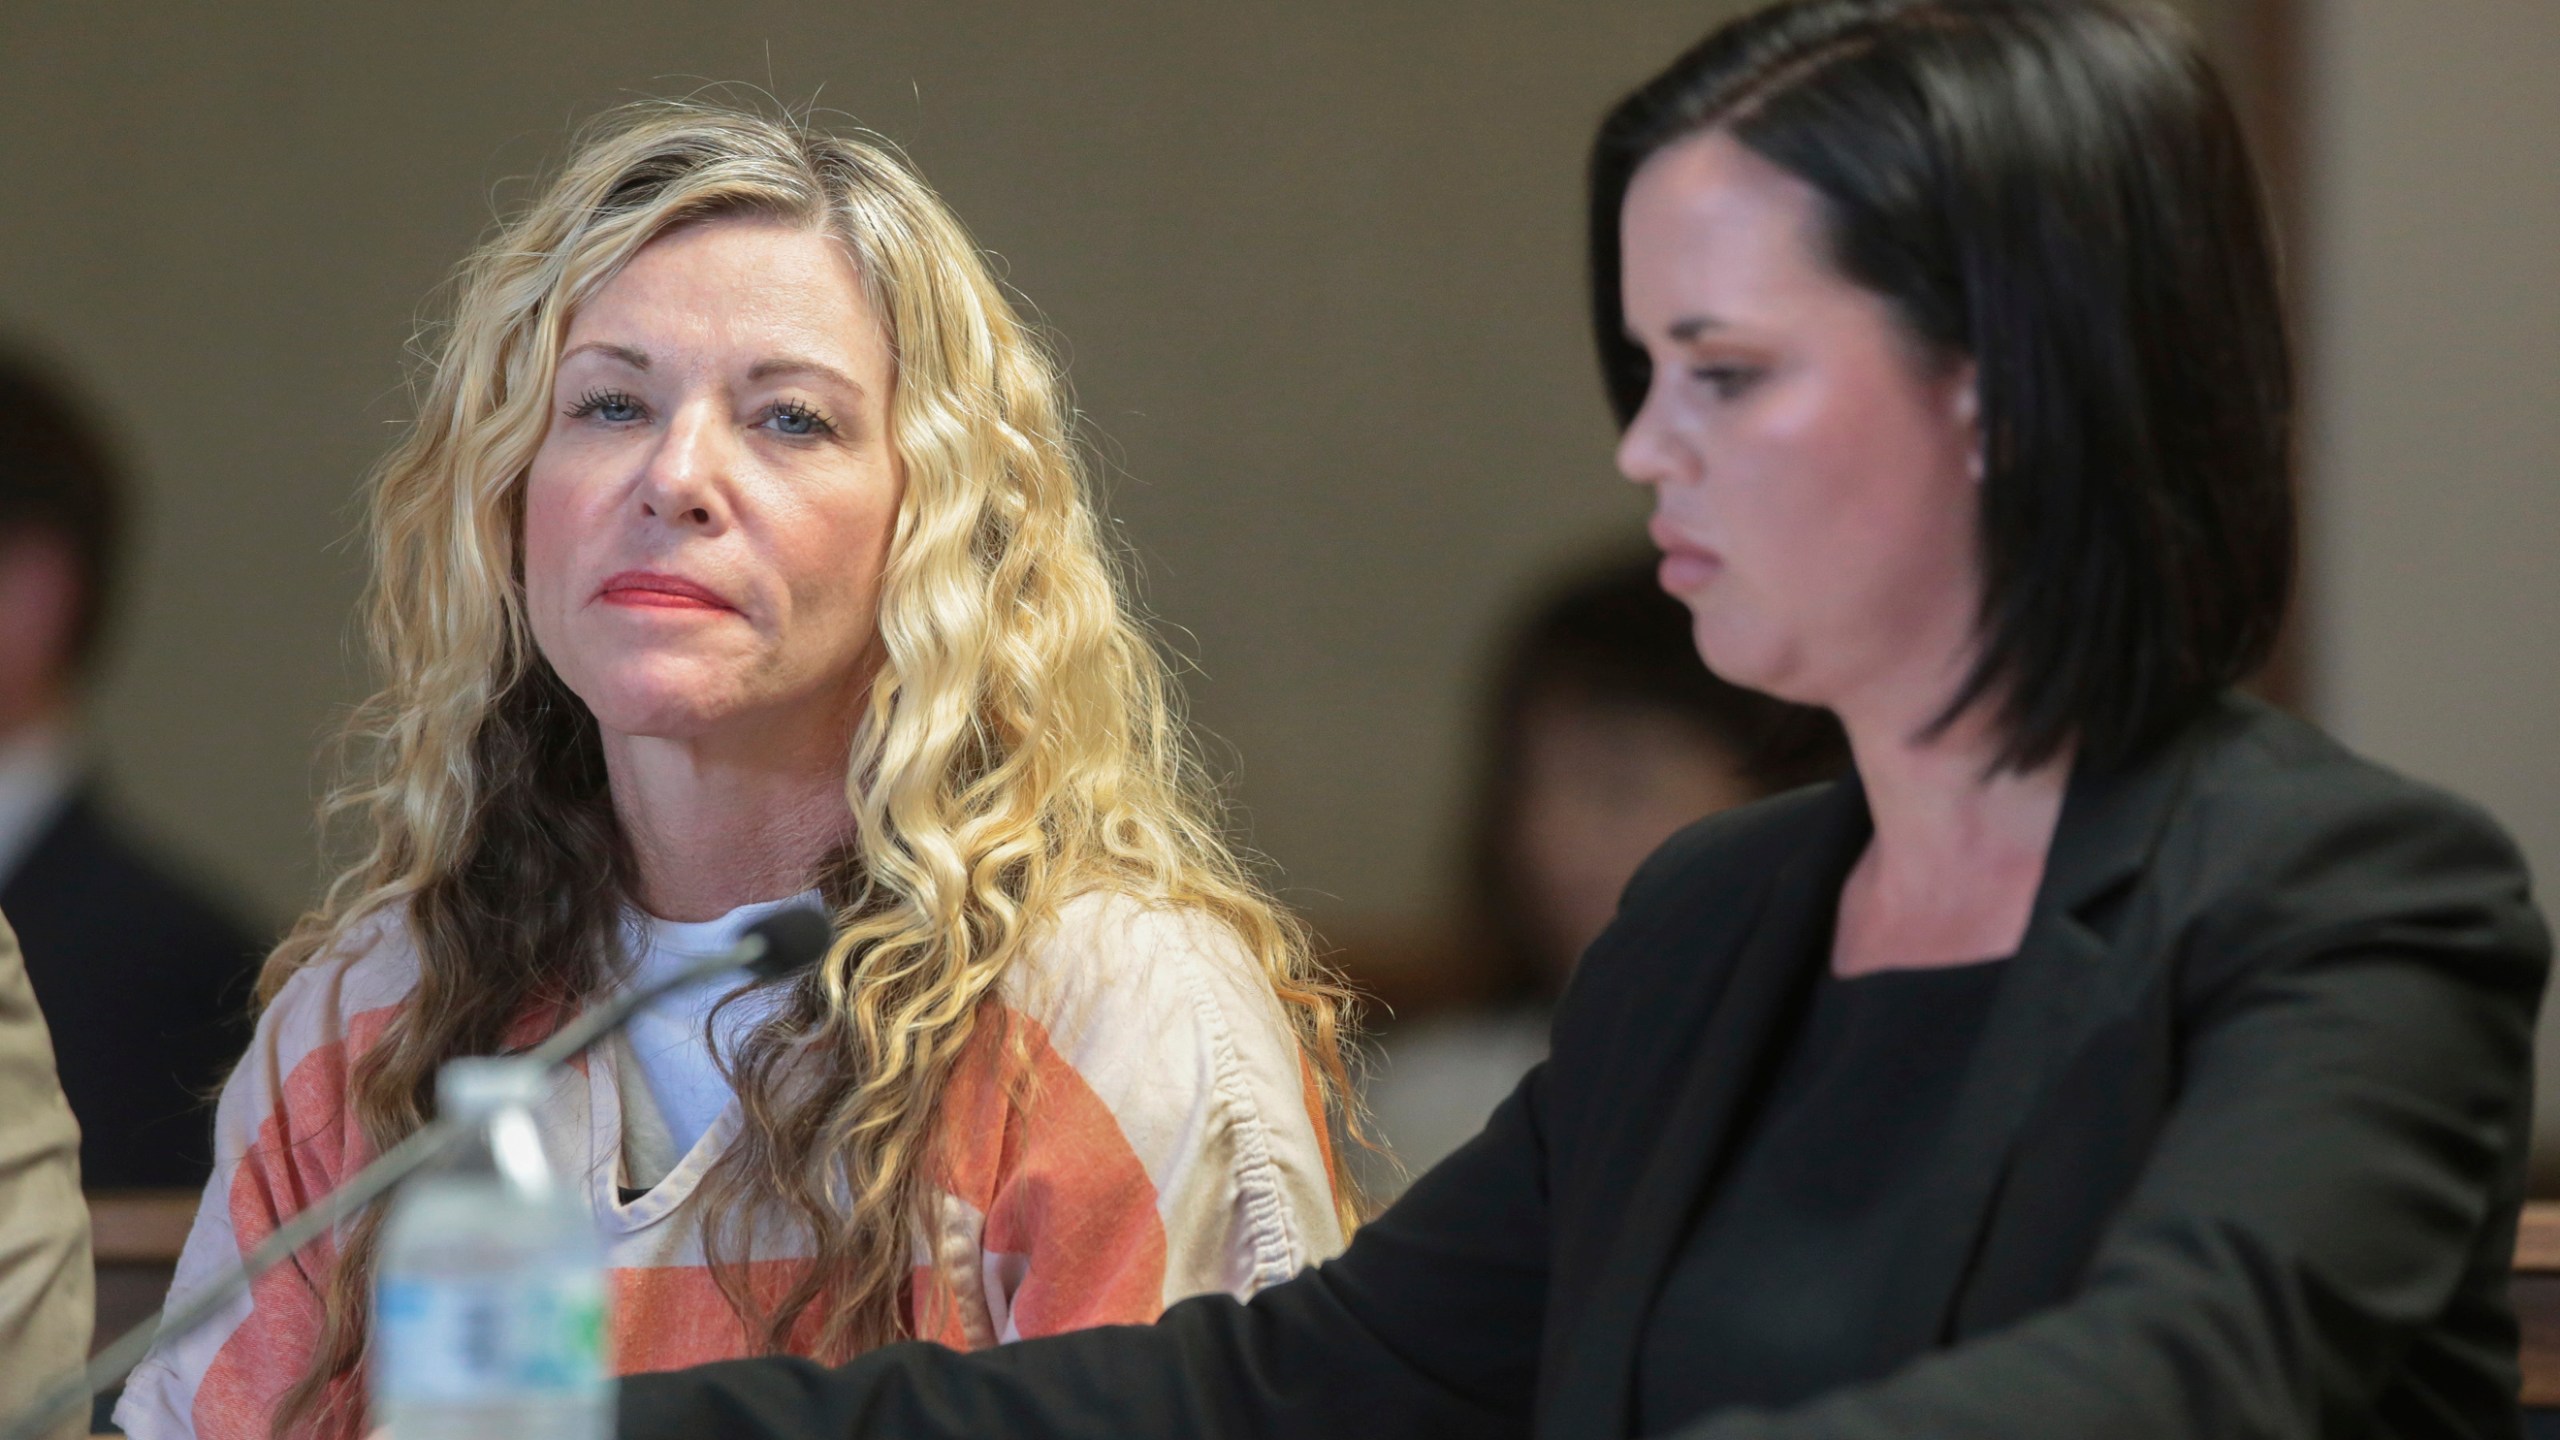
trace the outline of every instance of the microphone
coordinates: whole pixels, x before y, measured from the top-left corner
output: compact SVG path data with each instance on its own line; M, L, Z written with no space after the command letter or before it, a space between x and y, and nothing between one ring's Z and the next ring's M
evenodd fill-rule
M174 1313L158 1311L95 1355L82 1372L52 1386L11 1416L0 1434L6 1440L34 1440L130 1372L159 1338L181 1336L205 1322L263 1275L323 1234L331 1231L448 1148L462 1133L462 1127L440 1117L428 1123L317 1202L296 1214L229 1274ZM788 977L816 963L834 938L831 923L821 910L795 906L767 916L748 928L729 950L704 957L657 983L620 992L582 1012L525 1057L550 1068L564 1063L628 1023L637 1012L668 993L741 967L761 982Z
M666 980L642 989L627 990L587 1009L526 1057L548 1066L563 1063L629 1022L637 1012L668 993L737 968L746 969L760 982L788 976L818 961L832 939L832 926L822 911L795 906L765 917L747 929L729 951L703 957Z

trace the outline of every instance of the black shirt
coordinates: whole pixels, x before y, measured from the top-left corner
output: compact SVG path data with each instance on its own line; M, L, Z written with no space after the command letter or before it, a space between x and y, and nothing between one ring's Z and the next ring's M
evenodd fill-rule
M129 839L89 792L76 791L11 873L0 877L0 908L19 938L30 984L47 1022L63 1092L82 1132L80 1178L85 1189L202 1187L212 1168L212 1097L251 1038L253 984L266 948L228 909Z
M1784 1406L1879 1373L1872 1330L1917 1191L1908 1181L1940 1139L2005 965L1989 962L1946 968L1883 972L1842 981L1823 969L1800 1030L1784 1053L1761 1114L1681 1244L1645 1326L1638 1367L1639 1432L1651 1435L1728 1405Z

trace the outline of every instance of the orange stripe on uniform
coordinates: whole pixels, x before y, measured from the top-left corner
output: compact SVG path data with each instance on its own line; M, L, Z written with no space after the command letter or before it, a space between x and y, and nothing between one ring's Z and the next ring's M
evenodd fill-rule
M231 1229L244 1258L278 1228L364 1163L370 1152L348 1113L350 1054L360 1054L378 1040L398 1008L392 1005L351 1016L346 1038L317 1046L293 1067L234 1175L228 1199ZM217 1351L196 1392L192 1414L198 1440L265 1440L275 1408L317 1351L324 1312L321 1285L334 1271L337 1257L333 1237L322 1237L293 1261L261 1276L251 1291L253 1310ZM343 1402L355 1399L353 1377L333 1388Z
M1014 1256L1023 1267L1020 1288L1010 1297L1012 1329L1025 1338L1098 1325L1151 1322L1163 1311L1167 1245L1153 1182L1109 1109L1071 1064L1055 1051L1043 1026L1009 1008L993 1007L961 1058L945 1095L945 1185L986 1217L982 1251L992 1263ZM983 1283L982 1277L949 1277L958 1283ZM1013 1095L1032 1108L1027 1118Z
M760 1353L763 1347L750 1334L706 1265L614 1269L610 1274L613 1322L611 1367L619 1375L673 1369ZM757 1303L770 1305L807 1274L806 1260L751 1261L745 1268L749 1291ZM802 1313L787 1337L786 1353L815 1354L826 1307L823 1300Z

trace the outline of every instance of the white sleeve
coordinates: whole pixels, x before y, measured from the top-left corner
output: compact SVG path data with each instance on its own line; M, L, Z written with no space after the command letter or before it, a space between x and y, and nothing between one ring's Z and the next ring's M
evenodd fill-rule
M1151 1181L1165 1249L1162 1304L1215 1290L1244 1297L1338 1251L1345 1240L1333 1200L1331 1161L1303 1054L1273 988L1238 939L1211 917L1099 895L1067 906L1053 939L1022 976L1021 1004L1047 1027L1050 1042L1107 1109Z

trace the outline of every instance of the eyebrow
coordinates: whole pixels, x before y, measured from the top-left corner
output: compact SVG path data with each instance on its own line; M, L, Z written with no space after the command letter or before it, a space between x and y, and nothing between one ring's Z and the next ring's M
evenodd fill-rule
M791 355L764 359L750 367L746 377L752 382L784 375L814 375L841 385L859 397L866 393L861 384L839 370L816 360ZM594 353L618 361L644 373L652 368L652 359L647 352L631 346L592 340L571 348L561 356L562 364L582 354Z
M861 384L839 370L815 360L800 357L782 356L759 361L746 371L749 381L759 381L785 375L814 375L843 387L858 397L867 393Z
M595 353L618 360L631 367L645 372L651 368L652 360L646 352L629 346L592 341L571 348L561 356L561 365L582 354Z
M1683 343L1692 342L1708 331L1730 328L1726 321L1711 315L1703 315L1681 319L1668 327L1667 333L1671 339Z

